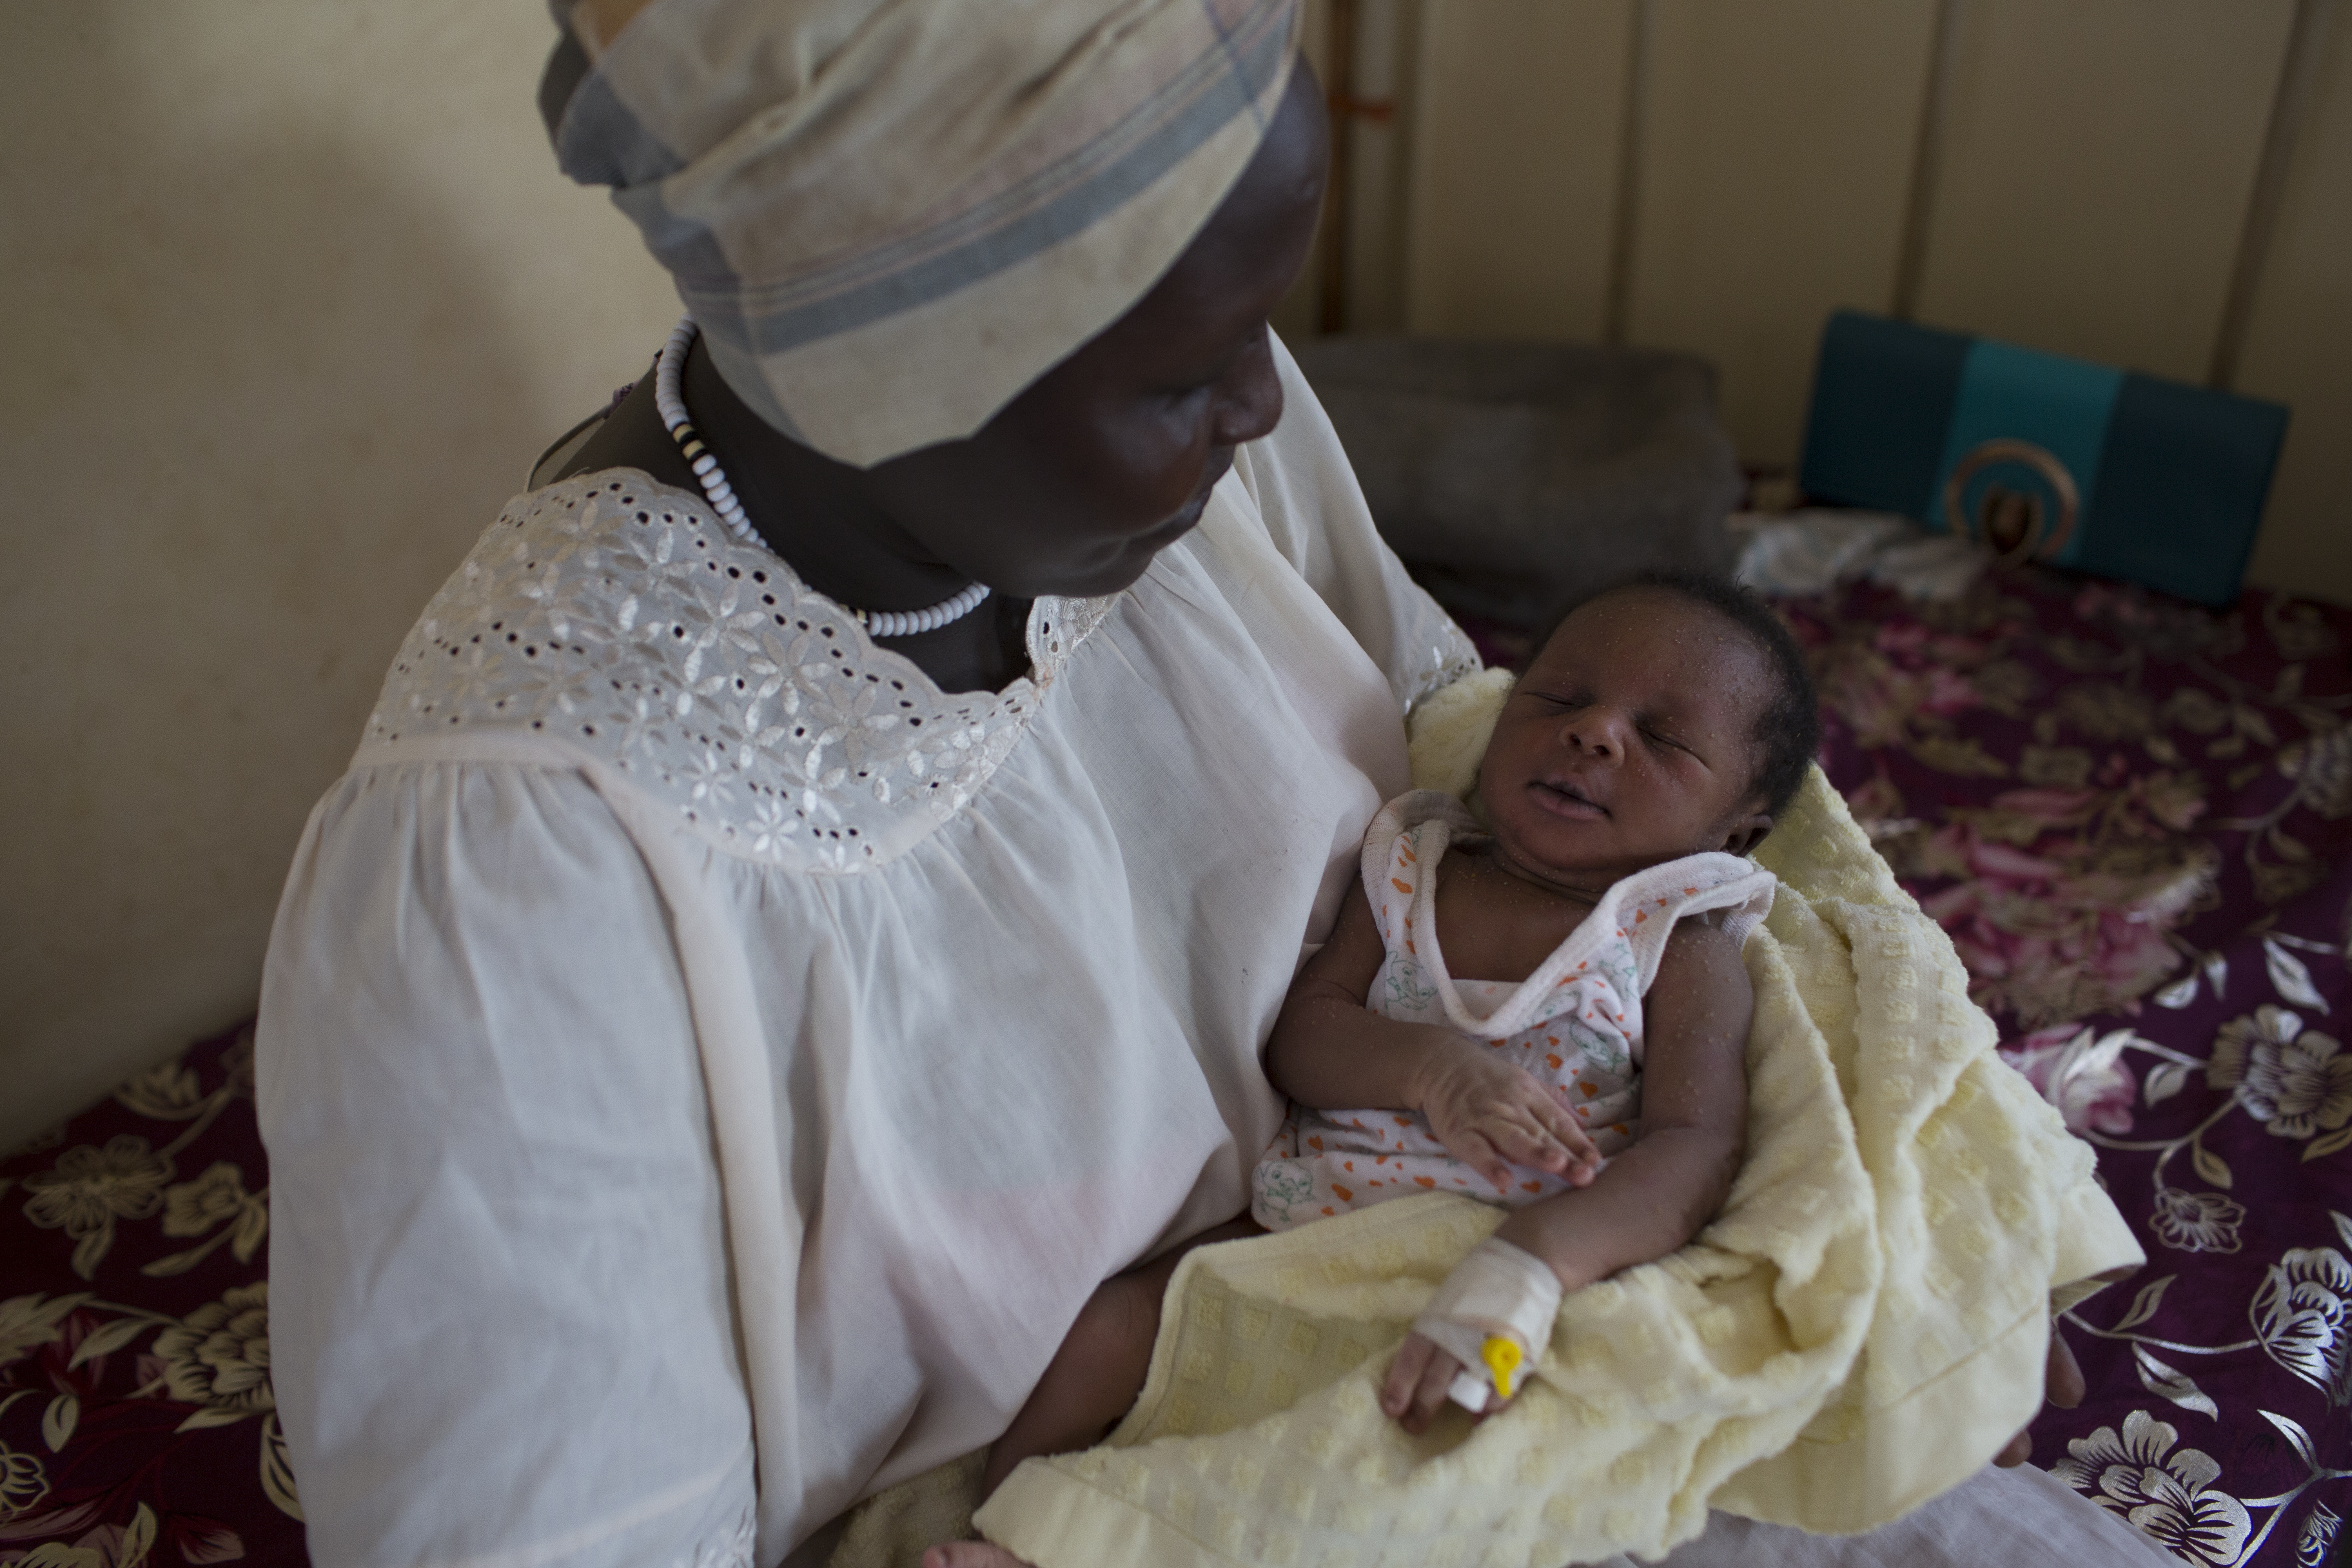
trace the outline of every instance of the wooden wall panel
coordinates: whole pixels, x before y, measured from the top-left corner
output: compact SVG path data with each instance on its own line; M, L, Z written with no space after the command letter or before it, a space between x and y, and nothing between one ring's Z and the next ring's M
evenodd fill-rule
M1601 339L1617 287L1629 341L1695 351L1721 367L1725 418L1749 460L1795 457L1820 321L1836 305L1889 309L1913 203L1916 314L1923 321L2201 383L2211 368L2286 60L2298 0L1412 0L1422 11L1399 123L1410 149L1402 223L1381 217L1360 172L1354 263L1359 327L1515 337ZM2253 279L2234 385L2292 404L2296 413L2251 578L2352 602L2352 0L2304 0L2303 58L2325 57L2295 121L2278 218ZM1933 176L1912 190L1939 30L1947 40ZM1629 101L1641 104L1631 193L1618 189ZM1631 213L1622 279L1612 279L1620 211ZM1646 14L1640 83L1631 79L1636 17ZM1403 270L1402 311L1381 285Z
M1936 27L1935 0L1654 0L1635 237L1631 256L1629 342L1701 353L1718 364L1724 416L1744 458L1784 463L1796 458L1821 322L1840 305L1885 311L1890 305Z
M2292 20L2293 0L1963 0L1950 63L1952 95L1940 183L1933 195L1919 319L2195 382L2207 372Z
M1405 240L1413 147L1412 132L1421 0L1359 0L1355 79L1357 98L1374 110L1354 121L1347 320L1353 331L1402 331L1405 321Z
M1269 315L1269 325L1286 342L1301 342L1318 332L1321 312L1322 255L1332 240L1333 205L1327 199L1310 253L1293 284ZM1301 51L1307 65L1324 80L1328 81L1329 0L1305 0L1301 26Z
M1588 340L1600 333L1607 291L1633 0L1426 0L1415 94L1416 133L1407 247L1406 324L1418 332Z
M1333 189L1326 203L1311 255L1269 320L1277 332L1294 343L1319 333L1330 311L1324 298L1330 246L1340 241L1334 219L1346 225L1345 297L1338 309L1350 330L1395 331L1402 329L1405 206L1410 187L1412 79L1418 57L1419 0L1352 0L1352 97L1370 112L1343 116L1335 105L1343 85L1333 66L1342 27L1331 0L1306 0L1302 26L1303 51L1333 105Z
M2277 226L2259 279L2237 390L2285 401L2294 409L2287 443L2250 574L2254 582L2352 604L2352 8L2336 0L2315 47L2321 53L2317 89L2300 125Z

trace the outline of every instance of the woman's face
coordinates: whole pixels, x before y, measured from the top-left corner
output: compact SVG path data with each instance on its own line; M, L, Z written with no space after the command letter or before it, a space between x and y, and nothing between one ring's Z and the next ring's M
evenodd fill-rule
M1155 554L1195 525L1238 445L1271 432L1284 404L1271 353L1265 317L1296 276L1310 247L1323 188L1327 152L1320 93L1302 61L1253 161L1199 235L1149 294L1110 326L1035 382L972 437L909 453L868 470L869 492L927 552L1008 597L1104 595L1123 590L1140 576Z

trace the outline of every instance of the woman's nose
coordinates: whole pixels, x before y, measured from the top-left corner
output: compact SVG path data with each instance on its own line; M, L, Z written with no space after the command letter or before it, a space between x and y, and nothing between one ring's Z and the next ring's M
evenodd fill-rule
M1213 444L1223 447L1236 447L1269 435L1279 422L1284 407L1284 395L1265 332L1262 328L1255 342L1235 361L1220 385Z

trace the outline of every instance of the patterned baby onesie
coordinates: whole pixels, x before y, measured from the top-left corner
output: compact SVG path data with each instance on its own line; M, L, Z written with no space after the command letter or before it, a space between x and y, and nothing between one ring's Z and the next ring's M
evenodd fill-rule
M1611 886L1579 928L1526 980L1517 983L1452 979L1434 937L1435 871L1449 844L1482 842L1486 836L1459 800L1437 791L1415 791L1389 803L1374 820L1364 843L1361 873L1387 954L1366 999L1367 1007L1390 1018L1448 1025L1489 1045L1547 1085L1562 1086L1605 1158L1629 1147L1640 1104L1643 995L1654 980L1668 935L1682 916L1720 910L1731 939L1739 943L1770 909L1776 879L1740 856L1706 852L1648 868ZM1567 1188L1562 1177L1518 1168L1511 1189L1501 1192L1446 1152L1418 1115L1383 1110L1314 1110L1296 1105L1254 1174L1252 1214L1269 1229L1282 1229L1421 1191L1443 1189L1515 1207Z

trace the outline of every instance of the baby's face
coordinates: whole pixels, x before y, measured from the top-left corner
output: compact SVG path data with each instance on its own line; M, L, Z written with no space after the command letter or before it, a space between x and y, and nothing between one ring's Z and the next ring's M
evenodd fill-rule
M1506 703L1481 765L1480 788L1495 826L1496 856L1509 868L1538 882L1595 893L1633 872L1701 850L1744 851L1770 824L1751 784L1758 758L1754 724L1774 689L1765 656L1738 627L1713 611L1669 591L1638 588L1613 593L1576 611L1543 647Z

